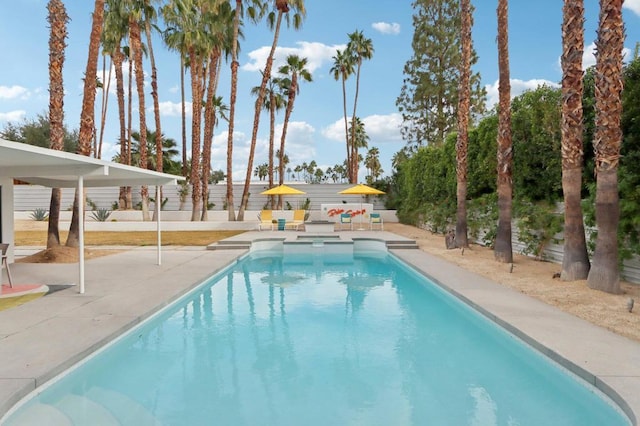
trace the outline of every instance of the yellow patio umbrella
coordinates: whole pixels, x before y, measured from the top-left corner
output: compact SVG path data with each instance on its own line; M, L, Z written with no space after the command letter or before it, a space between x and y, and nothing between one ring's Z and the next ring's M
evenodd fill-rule
M305 194L305 192L288 186L283 184L269 189L260 193L263 195L298 195Z
M261 192L261 195L277 196L290 195L299 195L306 194L305 192L283 184L278 186L277 186Z
M339 192L339 194L348 195L382 195L386 192L371 187L364 184L358 184ZM361 215L360 226L362 227L359 229L363 229L363 215ZM360 205L360 209L362 212L362 199Z

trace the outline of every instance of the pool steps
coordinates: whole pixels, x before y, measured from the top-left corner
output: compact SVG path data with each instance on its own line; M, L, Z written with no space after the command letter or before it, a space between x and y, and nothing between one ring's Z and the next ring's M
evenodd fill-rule
M361 240L371 240L384 241L387 249L417 249L419 248L415 240L404 239L394 240L387 240L383 238L350 238L346 237L344 240L338 235L303 235L296 235L296 239L279 238L261 238L255 241L281 241L285 244L290 244L317 247L325 245L353 244L354 241ZM254 241L252 240L244 240L236 239L232 238L218 241L207 246L207 250L250 250Z
M48 419L47 424L59 426L70 426L81 424L87 418L85 413L90 412L93 424L104 426L135 425L156 425L160 424L151 413L138 402L123 394L105 388L92 388L84 395L70 394L53 404L36 403L32 405L9 422L6 426L32 424L38 424L44 418Z

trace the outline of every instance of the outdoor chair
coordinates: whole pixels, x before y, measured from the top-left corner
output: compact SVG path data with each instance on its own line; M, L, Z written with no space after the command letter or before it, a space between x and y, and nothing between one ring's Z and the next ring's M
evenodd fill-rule
M348 226L350 230L353 230L353 223L351 214L347 213L342 213L340 216L340 229L342 230L346 226Z
M294 210L293 215L293 220L286 223L286 227L290 227L298 231L300 226L304 225L306 211L302 209L297 209L299 210Z
M273 217L272 210L262 210L260 214L260 219L259 230L266 228L270 230L274 229Z
M378 226L380 230L383 230L383 219L380 214L381 213L371 213L369 216L369 229L372 230L377 226Z
M9 245L8 243L2 243L1 245L0 243L1 257L1 263L2 267L6 268L10 287L13 287L12 283L12 279L9 266L8 263L8 257L7 253Z

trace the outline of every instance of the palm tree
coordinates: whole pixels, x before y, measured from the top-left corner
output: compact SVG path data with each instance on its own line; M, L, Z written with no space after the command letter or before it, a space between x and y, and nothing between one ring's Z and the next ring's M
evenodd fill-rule
M587 250L581 202L583 151L583 114L582 105L583 83L582 58L584 49L584 0L565 0L563 10L563 52L561 60L563 72L562 87L562 182L564 197L564 250L561 279L565 281L570 281L586 279L589 273L590 265Z
M65 57L68 15L64 3L60 0L49 0L47 7L49 12L48 19L50 26L49 51L50 51L49 68L50 93L49 110L50 134L50 148L56 150L62 150L64 145L64 99L63 68ZM49 213L47 240L47 249L60 245L59 228L59 219L61 196L61 188L52 188Z
M269 188L274 187L274 151L275 129L275 117L277 112L286 106L285 98L283 94L282 79L276 78L269 79L267 90L266 89L263 108L269 112L270 120L269 134L268 167ZM255 96L259 95L260 91L260 87L256 86L251 89L251 94ZM269 196L270 204L273 209L274 206L274 196Z
M140 143L140 162L139 167L146 169L147 165L147 147L146 142L147 138L146 115L146 108L144 84L143 50L140 27L142 11L135 8L136 4L131 3L128 10L130 47L135 68L135 82L138 99L138 103ZM145 222L151 220L149 213L148 186L143 185L140 192L142 209L142 217Z
M497 261L504 263L513 263L511 220L512 212L512 157L513 159L511 132L510 89L510 76L508 46L508 0L498 0L497 16L498 26L499 87L499 114L498 147L497 153L498 173L497 186L499 215L494 254Z
M111 56L115 74L116 84L116 98L118 106L119 131L120 153L120 161L124 164L128 164L128 145L125 106L124 84L123 65L125 58L121 45L128 32L128 20L121 14L121 0L107 0L102 37L102 42L104 51ZM127 197L127 187L121 187L119 194L119 205L121 209L128 209L132 208L129 197Z
M233 184L232 176L233 176L232 160L233 148L233 135L235 124L235 110L237 99L238 71L239 63L237 57L240 21L243 13L243 0L236 0L236 5L234 13L233 34L233 38L231 51L232 55L231 66L231 88L229 114L229 120L227 144L227 174L226 199L228 215L228 221L236 221L234 207ZM247 14L255 23L262 18L266 9L266 2L258 0L244 0L248 7L246 9ZM247 167L250 171L251 166ZM259 107L255 108L259 111Z
M186 107L185 84L184 79L186 64L185 66L187 51L185 41L185 34L182 28L182 17L188 14L185 12L186 6L181 0L172 0L162 8L161 13L168 27L163 34L163 38L165 43L170 50L174 50L178 52L180 56L180 81L181 103L181 130L182 152L182 165L181 174L185 177L189 176L188 170L187 149L186 120Z
M336 81L340 79L342 83L343 103L343 112L347 157L347 163L351 165L351 152L349 140L346 94L346 81L354 71L354 58L350 55L348 50L340 51L342 50L337 50L336 55L331 58L335 61L330 71Z
M352 126L350 126L349 130L352 136L352 140L350 144L352 148L351 167L352 171L354 168L357 172L362 156L357 152L361 148L367 148L369 139L370 139L365 130L364 124L360 118L356 116L355 120L352 120Z
M143 21L147 43L146 47L150 62L151 68L151 93L153 102L155 126L156 130L156 140L155 140L157 160L156 161L157 172L162 172L163 163L162 158L163 151L161 135L162 135L160 115L158 89L157 80L157 70L152 42L151 27L157 21L157 14L155 8L150 4L150 0L144 0L143 9L141 14Z
M347 55L353 57L353 61L357 64L356 79L356 87L355 91L353 113L351 118L352 122L351 131L351 154L350 175L351 183L357 183L358 177L358 156L357 147L355 143L356 135L355 136L356 127L354 124L357 116L356 111L359 93L359 86L361 67L364 59L369 59L373 56L374 50L372 40L364 37L362 31L356 31L353 33L349 34L349 41L347 47Z
M87 63L85 73L79 135L78 154L88 156L90 155L94 129L94 113L97 66L100 47L100 40L104 15L104 0L96 0L92 17L92 26L90 35L88 55ZM79 243L79 223L80 217L79 209L80 205L84 205L84 194L80 194L76 189L73 208L72 219L67 239L65 245L69 247L78 247Z
M286 90L287 99L280 144L279 155L280 153L278 170L279 178L279 184L283 184L284 180L284 159L285 145L287 129L290 119L296 97L299 92L299 78L303 81L311 82L312 78L311 74L306 68L307 58L301 58L296 55L288 55L286 64L279 68L278 72L286 77L282 85ZM282 208L282 197L279 197L278 208Z
M618 267L618 256L617 233L620 212L619 207L618 183L617 172L619 163L622 134L620 124L622 108L621 96L622 88L622 72L623 68L622 55L624 39L624 26L622 18L622 0L600 0L600 16L598 29L595 82L596 92L596 131L594 139L596 182L596 223L598 231L592 265L588 275L587 282L590 288L612 293L620 293L620 279Z
M204 103L204 126L202 160L202 208L201 221L208 220L209 177L211 172L211 148L213 141L214 129L218 123L217 114L226 119L227 106L222 102L222 98L216 95L222 66L223 53L230 52L233 36L233 24L234 12L227 1L207 11L207 31L209 39L208 73L204 84L207 88Z
M262 75L262 81L255 105L253 128L244 187L240 207L238 214L237 220L244 221L244 214L248 201L250 180L254 157L260 118L260 113L265 95L267 83L270 78L275 51L278 42L281 24L284 16L288 25L292 19L293 21L294 30L300 28L303 19L306 13L304 5L304 0L274 0L276 12L269 14L267 19L270 27L274 29L274 35L271 49L266 61L265 68ZM294 10L293 19L289 14L290 9ZM282 179L282 170L280 170L280 179Z
M161 157L163 162L163 170L172 173L179 171L178 162L173 159L179 154L177 148L177 144L174 139L165 137L165 135L160 135L163 153ZM157 169L156 161L159 157L156 152L157 147L155 142L158 138L154 130L148 130L147 135L147 146L146 151L153 155L147 155L147 163L145 168L151 170ZM140 133L134 131L132 134L132 150L131 148L132 164L135 166L140 167L141 156L140 155L141 149L140 145L141 141ZM122 162L119 154L113 157L113 161Z
M467 210L466 206L467 190L467 178L468 166L467 162L468 142L468 131L470 115L470 76L471 72L472 14L470 0L461 0L460 5L461 27L461 59L457 117L458 131L456 146L457 208L455 238L456 247L468 247L467 226Z

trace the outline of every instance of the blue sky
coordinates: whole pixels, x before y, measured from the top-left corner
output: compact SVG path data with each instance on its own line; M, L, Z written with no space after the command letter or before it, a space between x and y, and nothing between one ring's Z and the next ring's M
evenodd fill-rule
M404 64L411 57L412 21L411 0L307 0L307 18L299 31L282 27L275 69L289 53L306 57L314 82L302 84L287 133L286 151L293 166L314 160L324 169L345 159L341 85L329 72L336 49L345 47L350 32L360 30L373 41L375 52L372 59L363 63L357 114L364 121L370 147L377 146L385 174L391 173L391 157L404 146L398 129L402 121L394 104L402 86ZM10 122L34 118L48 109L48 31L46 0L19 0L0 4L0 49L6 57L0 70L0 129ZM560 70L562 2L557 0L540 0L533 2L516 0L510 2L509 35L512 96L543 83L557 84L562 76ZM260 83L260 74L273 36L265 24L246 26L240 54L239 92L234 151L234 180L244 180L253 120L253 101L248 92ZM78 128L82 95L82 79L85 67L93 1L65 1L70 18L67 57L64 70L65 86L65 120L70 129ZM496 1L472 0L475 7L473 37L479 59L474 69L480 73L488 94L488 106L497 100ZM155 49L158 71L163 133L180 143L180 121L179 60L156 40ZM627 36L625 46L631 53L640 38L640 0L625 0L624 16ZM594 64L593 49L598 18L598 1L586 0L585 66ZM109 159L116 153L117 117L115 98L112 94L102 158ZM225 170L227 129L224 122L215 131L212 167ZM262 114L254 167L267 161L268 114ZM218 92L228 102L230 89L228 65L225 65ZM355 81L354 77L347 82L348 114L352 112ZM284 113L277 117L278 129L275 134L278 140ZM148 113L147 120L152 128L153 116ZM151 106L151 97L147 95L147 104ZM359 180L364 181L364 169ZM95 102L99 109L99 95Z

